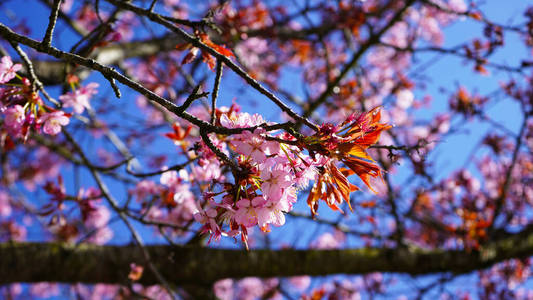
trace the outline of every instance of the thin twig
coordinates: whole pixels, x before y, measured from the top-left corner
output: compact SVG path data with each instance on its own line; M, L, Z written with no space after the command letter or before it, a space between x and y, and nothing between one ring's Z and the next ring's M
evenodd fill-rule
M96 15L100 22L101 23L105 23L103 19L102 19L100 15L100 11L99 6L100 8L99 1L100 0L95 0L94 8L95 8Z
M241 128L229 128L214 126L209 123L198 118L184 111L181 107L149 90L139 83L123 75L112 68L102 65L93 59L87 58L71 53L60 50L52 46L46 46L32 39L14 32L2 23L0 23L0 35L6 39L14 41L28 46L40 52L46 53L59 59L84 66L96 71L100 72L103 76L107 76L115 79L121 83L140 93L148 99L157 103L176 115L207 131L225 135L238 134L247 131L253 132L256 128L263 128L267 131L279 130L280 129L290 130L294 128L295 124L291 122L269 125L266 123L251 127ZM227 65L226 61L223 62Z
M42 41L42 44L47 46L51 46L52 39L53 33L57 20L58 13L60 8L61 0L54 0L53 6L49 17L48 27L47 27L45 35Z
M35 90L35 86L44 95L46 99L52 103L57 107L60 107L61 105L59 102L51 97L44 88L44 85L40 81L35 73L33 65L31 61L27 55L17 43L10 41L11 45L23 61L28 73L29 79L32 84L32 89Z
M150 269L161 283L173 299L176 299L168 283L152 262L150 255L145 246L140 236L128 219L124 211L119 207L118 202L112 195L100 176L99 172L90 166L88 159L82 149L70 134L63 128L63 133L67 140L71 143L73 147L78 153L89 169L100 190L102 195L124 223L126 225L135 241L141 250L146 261Z
M221 79L222 74L223 66L222 62L219 60L217 60L215 80L213 90L211 96L212 96L211 103L211 119L210 123L215 126L216 112L216 105L219 89L219 87Z
M198 93L201 87L201 85L197 85L193 90L191 94L190 94L182 105L177 108L177 112L181 114L182 113L196 100L207 96L209 92Z
M83 36L88 33L87 32L84 27L75 21L72 20L68 15L61 11L61 8L58 12L58 17L61 19L70 26L72 30L82 36ZM38 0L42 3L47 6L51 9L53 9L53 5L47 0Z
M501 190L500 196L496 200L496 204L493 215L492 222L489 228L489 232L493 231L495 227L496 220L500 214L503 208L509 188L511 184L512 174L514 168L517 163L518 158L518 154L522 144L523 136L527 127L528 121L528 115L524 112L524 118L519 132L515 140L515 147L512 156L511 162L505 174L504 181Z
M119 88L118 87L114 78L110 76L103 76L107 79L111 86L113 90L115 95L117 98L121 98L121 93Z
M278 106L283 111L287 113L290 117L299 122L304 124L317 132L318 126L306 118L301 116L290 108L285 103L246 72L227 57L208 46L199 40L173 24L160 15L146 10L142 8L132 5L129 3L116 0L105 0L116 6L136 13L147 17L154 22L162 25L181 36L185 41L202 50L207 52L218 60L221 61L243 79L252 87L268 98Z
M303 117L307 118L324 102L334 89L348 73L352 68L356 66L360 58L375 44L379 42L381 37L395 24L400 20L403 14L416 0L407 0L401 9L397 11L387 24L376 33L371 35L363 45L354 54L348 63L346 63L337 77L332 81L329 84L322 94L314 101L310 103L303 113Z
M184 168L196 159L192 159L184 163L175 165L171 167L152 172L142 173L136 173L132 171L129 164L128 164L126 169L127 173L133 176L142 178L145 177L149 177L163 174L164 173L171 171L178 171Z
M213 144L210 138L205 130L200 129L200 135L205 144L224 162L228 165L229 165L232 170L235 174L237 174L241 171L237 164L233 161L225 154Z
M149 12L153 12L154 9L157 2L157 0L153 0L149 8Z

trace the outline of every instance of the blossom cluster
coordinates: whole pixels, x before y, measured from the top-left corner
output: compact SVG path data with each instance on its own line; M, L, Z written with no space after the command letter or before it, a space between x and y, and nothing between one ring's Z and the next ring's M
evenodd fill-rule
M244 245L248 244L248 231L255 226L266 232L270 231L270 226L282 226L285 222L285 215L291 211L299 192L308 187L311 181L316 181L313 190L326 191L341 189L343 192L333 192L334 197L318 196L310 206L315 215L320 198L334 209L341 209L336 205L345 200L349 203L349 193L357 189L354 185L349 184L345 176L334 165L338 163L344 163L354 170L351 174L356 174L371 188L369 177L380 177L379 168L364 151L368 146L376 142L381 131L388 128L379 123L379 108L370 112L352 115L335 131L327 131L334 125L324 124L320 133L304 138L297 138L286 132L267 132L262 126L269 124L259 115L240 112L240 108L234 104L230 108L224 107L217 110L217 125L232 129L244 129L240 134L224 135L207 134L208 140L204 140L188 125L174 124L172 133L165 134L192 160L196 160L189 172L185 169L168 171L162 174L159 184L150 180L141 180L131 192L145 207L144 213L152 220L168 222L177 226L186 226L193 219L202 224L201 232L211 234L211 239L219 240L222 235L234 237L240 234ZM195 198L190 190L198 189L204 196ZM233 166L220 157L220 155L234 158ZM333 184L323 178L335 178ZM228 170L232 170L232 176L225 175ZM160 205L150 205L159 200ZM336 170L335 174L331 175L332 170Z
M258 225L263 231L269 231L269 225L280 226L285 223L285 213L289 212L297 199L296 195L297 191L307 186L310 180L314 179L316 175L316 167L319 162L306 155L296 146L267 140L269 136L263 128L257 128L252 132L248 131L229 137L226 141L229 148L236 153L240 170L235 176L235 184L226 185L221 201L217 202L214 196L208 194L205 198L206 203L195 215L195 219L204 225L204 232L210 231L217 240L222 233L233 236L241 232L243 241L247 242L247 229ZM231 111L221 114L220 121L221 125L228 128L237 128L252 127L266 123L261 116ZM222 228L222 223L229 223L229 229Z
M312 26L282 5L274 7L266 1L237 1L211 7L206 17L189 28L201 42L241 67L251 77L291 100L302 109L302 114L326 122L308 136L292 127L282 132L270 130L270 124L261 116L241 112L238 106L217 108L214 121L206 108L193 105L186 112L215 126L196 127L167 112L139 94L137 103L146 113L145 117L114 124L101 121L111 109L102 109L93 115L91 101L97 93L98 83L81 83L71 74L68 80L72 90L58 96L57 106L49 107L34 81L22 76L22 67L6 56L0 59L0 153L8 152L20 138L30 150L10 153L10 160L25 159L24 163L3 168L0 197L0 238L10 240L23 240L30 233L27 219L19 218L21 203L3 187L20 182L30 193L43 184L51 200L37 210L55 239L69 242L81 240L99 244L107 243L114 235L109 226L114 213L124 213L127 217L158 229L169 241L194 240L188 233L208 233L213 241L225 236L240 237L246 246L255 246L252 231L259 229L267 233L271 226L282 226L301 193L306 193L312 217L318 216L318 205L324 203L333 210L352 209L352 192L360 190L349 177L355 174L367 188L376 193L386 189L387 202L376 197L356 204L369 208L331 225L354 224L368 217L372 231L362 228L345 233L356 236L367 246L395 246L399 242L430 248L476 250L502 231L515 232L529 224L533 202L533 160L524 150L533 149L533 122L529 122L522 144L505 137L510 131L498 126L506 135L490 134L479 143L492 152L469 165L478 164L476 172L466 167L446 175L433 172L436 163L429 154L446 136L459 128L457 114L466 121L482 118L492 97L483 96L466 85L449 91L449 111L433 115L429 121L420 120L419 109L429 105L432 96L425 95L427 78L411 72L427 51L462 57L466 62L475 63L475 70L483 74L489 58L496 46L504 45L503 29L478 12L475 3L462 0L428 0L406 7L399 18L394 16L405 2L383 3L377 0L362 1L325 1L301 11L317 25ZM69 196L59 177L59 158L53 154L54 149L37 148L28 136L33 131L56 136L67 125L86 111L91 115L84 129L109 133L116 128L136 159L158 168L166 164L167 154L141 153L131 145L145 146L145 139L155 140L166 122L176 122L166 137L174 142L180 155L174 155L182 164L138 175L142 178L130 192L122 211L111 212L97 189L79 189ZM198 53L212 70L219 59L227 67L232 65L202 49L186 44L174 48L190 50L184 59L179 51L167 51L119 62L125 74L151 91L177 104L188 89L181 84L184 75L191 75L187 82L201 78L194 60ZM133 13L121 8L113 12L97 5L66 0L60 5L63 13L69 13L76 32L92 32L78 45L89 45L71 52L89 56L103 64L101 50L111 43L131 40L141 20ZM283 279L248 278L240 280L225 279L215 283L215 292L220 299L281 298ZM363 282L346 280L320 286L315 283L301 299L335 298L358 299L363 291L382 293L388 285L380 273L366 275ZM530 277L530 260L503 263L479 274L487 297L496 290L514 289ZM444 46L444 27L453 21L471 18L485 24L484 37L448 50ZM92 288L77 286L75 292L84 297L128 297L133 292L161 299L170 298L162 287L133 286L130 291L111 286L96 285ZM117 180L132 184L131 169L126 176L111 153L98 148L107 158L91 164L72 159L73 163L96 168ZM164 0L153 4L156 12L184 19L189 17L189 5L181 0ZM284 79L287 66L300 71L308 102L288 93ZM348 245L348 239L339 232L322 234L307 246L318 249L334 249ZM507 95L520 101L529 118L532 105L526 96L530 90L519 90L513 79L503 87ZM31 287L30 293L44 297L57 295L56 285L40 284ZM396 184L407 175L393 176L399 165L411 167L406 184ZM289 279L293 286L310 287L309 276ZM374 109L345 117L354 110L364 110L385 105L387 110ZM342 68L350 65L351 56L358 66L345 73ZM73 146L58 139L52 142L69 150ZM533 11L530 7L525 15L532 29ZM532 45L532 37L509 25ZM382 123L394 122L396 130L381 136L390 126ZM380 28L386 28L375 41L369 38ZM151 43L146 35L132 45ZM384 185L375 184L382 174L387 174ZM379 138L384 146L368 150ZM190 10L192 18L200 16L192 4ZM144 131L133 122L146 122ZM522 66L525 70L532 63L524 59ZM232 128L233 134L215 134ZM189 27L176 20L179 27Z
M242 112L235 103L231 107L222 107L216 111L216 125L231 129L242 129L241 133L229 135L206 134L203 140L191 125L174 123L173 132L165 134L194 163L188 168L167 171L162 174L159 183L146 179L139 182L130 192L142 206L142 213L151 221L172 224L178 233L193 220L202 224L201 232L210 234L210 240L219 240L221 236L235 237L239 235L244 243L248 247L248 232L256 226L265 232L270 232L270 226L281 226L285 224L285 217L292 209L299 192L304 190L314 181L308 202L313 214L317 214L319 201L324 201L332 209L341 210L340 206L345 200L351 210L349 194L359 188L348 182L347 176L355 174L372 190L371 177L381 177L380 169L365 150L379 139L380 133L390 127L379 122L380 108L364 113L355 113L339 126L325 123L315 135L296 137L289 133L268 131L263 127L268 124L261 115ZM198 111L198 118L208 118L204 111ZM349 168L338 169L336 164L343 164Z
M28 78L19 76L17 73L23 67L19 64L14 64L9 56L5 56L1 58L0 69L0 114L3 118L2 128L0 128L0 133L5 136L7 133L9 143L4 142L3 147L10 148L13 140L19 138L27 139L31 129L40 130L46 134L51 135L56 135L61 131L62 127L69 124L72 114L56 108L46 105L40 95L36 90L35 86ZM71 83L73 91L60 96L59 98L63 103L63 107L72 107L75 114L81 114L86 108L90 108L89 100L97 91L98 83L93 83L75 88L79 83L75 76ZM13 83L13 79L17 77L21 83Z
M2 135L8 134L13 138L22 138L27 139L29 132L32 127L38 130L42 127L43 132L50 135L56 135L61 131L61 127L67 125L70 120L70 115L60 110L57 110L45 105L43 101L28 78L21 77L16 73L23 67L19 64L14 64L9 56L5 56L1 58L0 69L0 113L3 117L3 125L1 129ZM15 77L19 78L22 83L11 83Z

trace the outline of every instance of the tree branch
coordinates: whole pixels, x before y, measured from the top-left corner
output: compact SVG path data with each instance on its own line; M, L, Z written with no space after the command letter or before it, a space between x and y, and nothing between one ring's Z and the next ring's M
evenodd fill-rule
M60 9L61 0L54 0L52 10L49 17L49 21L44 38L43 37L42 43L47 46L50 46L52 41L53 33L57 20L58 13Z
M185 31L168 21L162 16L133 5L129 3L117 0L105 0L108 2L123 9L131 11L139 15L145 16L152 21L161 25L183 38L185 41L215 57L218 61L222 62L249 85L265 96L278 106L283 111L296 121L301 123L316 131L318 130L318 126L306 118L301 116L288 106L273 93L252 77L236 64L229 58L210 47L197 38L190 35Z
M240 278L248 276L270 277L277 276L344 274L363 274L373 272L395 272L416 275L445 272L464 273L488 267L494 264L508 259L528 257L533 254L533 224L520 233L509 235L504 239L483 246L479 251L449 250L426 250L418 248L387 249L369 248L337 250L255 250L250 251L159 245L146 246L154 265L171 283L182 284L203 282L210 283L223 278ZM135 245L115 246L82 245L76 246L54 243L0 243L0 284L19 282L48 282L121 283L126 282L132 261L142 265L144 261L143 252ZM159 283L156 276L147 270L139 282L147 285Z
M376 33L370 35L367 41L363 44L360 47L353 55L349 62L346 63L336 78L328 84L326 88L318 98L309 104L303 113L303 117L306 118L310 116L320 105L324 103L331 94L334 89L348 73L352 69L358 64L360 58L374 45L379 42L382 36L401 19L405 11L417 1L415 0L407 0L404 4L392 17L385 26Z
M90 69L97 71L107 79L114 79L143 95L148 99L162 106L170 112L209 132L213 132L226 135L242 133L244 131L248 131L252 132L257 128L261 127L268 131L282 129L288 130L295 125L289 122L271 125L267 125L266 123L251 127L241 128L229 128L214 126L207 122L197 118L185 111L175 104L151 91L139 83L132 80L126 76L109 67L98 62L93 59L87 58L74 54L60 50L52 46L48 47L32 39L14 32L11 29L0 22L0 36L7 40L23 44L32 48L40 52L45 53L68 62L84 66Z
M148 57L163 52L167 52L175 49L176 45L184 42L179 36L169 34L161 37L137 41L118 43L103 47L94 50L90 57L103 65L114 65L126 59L136 57ZM46 60L37 60L33 62L35 69L37 75L45 85L53 85L64 84L65 68L66 62ZM91 72L84 68L80 68L76 75L82 79L86 78Z

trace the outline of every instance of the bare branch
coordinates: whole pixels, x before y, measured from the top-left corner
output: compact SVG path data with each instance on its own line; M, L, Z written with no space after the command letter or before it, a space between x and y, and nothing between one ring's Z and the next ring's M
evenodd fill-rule
M216 71L216 75L213 89L212 93L211 106L211 118L210 123L215 126L215 121L216 103L218 95L221 78L222 75L223 65L221 61L217 60Z
M60 8L61 0L54 0L54 1L51 12L49 18L49 22L46 31L45 35L42 41L42 44L46 46L51 46L52 39L53 35L53 33L57 20L58 13Z

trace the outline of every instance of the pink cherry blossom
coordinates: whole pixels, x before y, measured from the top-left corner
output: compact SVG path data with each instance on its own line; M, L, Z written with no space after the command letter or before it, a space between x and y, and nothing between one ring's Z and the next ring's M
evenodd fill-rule
M171 300L175 297L171 297L166 290L162 286L158 285L154 285L146 288L143 294L148 295L151 299L158 300Z
M238 290L237 299L242 300L252 300L257 298L263 295L264 291L264 285L262 281L258 278L254 277L249 277L243 279L239 281L238 286Z
M193 167L192 170L195 179L199 181L203 181L208 182L214 180L222 180L225 178L222 174L222 171L220 167L220 162L217 160L210 160Z
M266 141L258 134L262 131L258 128L252 133L246 131L241 134L237 140L231 143L235 146L237 152L251 158L254 162L264 162L266 159Z
M102 205L97 205L94 210L93 210L88 214L88 218L85 222L86 226L93 228L96 228L103 227L107 224L110 219L111 213L108 208ZM93 203L96 201L92 201Z
M207 222L211 222L217 215L217 214L216 210L212 208L208 208L207 210L200 208L201 209L194 214L194 219L198 222L202 224L206 224Z
M9 294L13 296L17 296L21 294L23 290L23 288L21 284L17 283L13 284L11 284L7 286L8 288Z
M130 190L130 193L136 196L137 200L140 201L144 200L147 196L156 194L160 192L161 191L161 187L159 186L154 182L150 180L144 180L137 183L137 184L135 188Z
M102 228L95 229L94 233L92 234L88 240L88 242L99 245L102 245L109 241L113 238L114 234L114 232L108 227L100 227Z
M234 289L233 285L234 283L232 279L224 279L216 282L213 287L216 297L220 299L221 300L230 300L234 299Z
M213 239L216 241L220 240L222 232L219 226L216 222L215 218L216 218L218 214L215 208L208 208L205 210L200 208L194 215L194 219L198 222L204 225L201 230L202 233L210 232L211 234L209 242Z
M315 167L312 164L306 165L302 163L300 164L301 168L296 169L299 171L295 172L294 182L295 186L300 190L302 190L306 188L309 184L309 182L315 180L317 176L317 172Z
M53 283L42 282L35 284L31 285L30 289L30 293L34 296L41 298L49 298L54 296L58 296L60 292L59 289L58 285Z
M168 187L172 187L174 185L180 184L184 181L188 181L189 179L189 175L187 171L188 170L182 169L178 171L169 171L162 174L160 178L160 183ZM169 168L165 166L161 168L164 169Z
M7 108L5 112L4 125L9 132L16 136L18 136L21 132L22 126L24 123L26 118L25 116L25 112L24 108L20 105L16 104L17 105Z
M412 104L414 100L414 96L412 92L408 89L404 89L397 92L396 97L397 95L397 100L396 104L402 109L408 109Z
M271 66L275 66L278 59L275 53L269 50L267 40L251 37L236 45L235 50L239 57L243 57L242 62L249 70L253 70L256 79L262 81L266 81L270 83L275 83L277 79L277 72L273 72Z
M312 246L315 248L320 249L334 249L338 248L343 244L345 239L345 235L338 231L334 234L327 232L319 236L319 238L314 242Z
M174 200L176 204L181 205L189 204L189 206L194 203L194 196L190 190L190 185L188 184L183 183L181 184L172 185L171 190L174 194L173 200Z
M272 199L279 200L281 197L284 189L292 185L293 183L293 177L290 172L290 169L280 164L279 164L268 170L264 170L261 175L261 179L263 180L261 187L263 193L267 199Z
M467 6L463 0L449 0L447 5L449 9L456 12L461 13L465 12L467 10Z
M265 122L262 116L258 114L251 115L247 113L241 113L235 116L228 116L227 114L223 114L220 119L221 125L225 127L232 128L243 128L256 126L265 123Z
M220 160L216 159L216 155L212 152L206 144L202 142L198 143L200 147L197 151L199 156L198 165L192 168L192 174L195 179L201 181L210 181L214 180L221 181L225 178L222 173ZM221 151L228 156L228 152L225 144L214 135L210 134L209 137L212 143Z
M88 4L83 5L77 12L75 20L88 31L95 29L99 25L100 21L97 14L92 5ZM103 20L107 18L107 13L100 11L100 16Z
M247 227L251 227L257 224L257 214L255 210L255 207L263 203L265 199L261 197L257 197L251 200L244 198L236 202L237 210L234 217L236 222Z
M257 219L257 223L259 227L263 227L268 224L272 224L275 226L282 226L285 222L285 216L282 209L276 204L269 204L271 205L256 208Z
M74 2L74 0L64 0L61 5L60 8L64 13L68 13L71 9Z
M23 177L23 183L26 189L31 191L35 190L36 186L40 185L51 178L57 178L60 171L60 167L66 162L46 147L39 147L35 153L34 157L31 161L27 167L32 172Z
M9 82L12 79L16 76L16 72L20 70L23 66L20 64L14 64L9 56L4 56L0 61L0 84Z
M89 286L78 284L71 287L71 293L78 295L83 299L93 300L112 299L116 296L119 291L120 286L116 285L106 284L96 284L90 289Z
M40 117L39 120L40 123L44 123L43 132L50 135L56 135L61 131L61 127L69 124L69 117L62 111L57 111L53 112L47 113Z
M113 30L115 31L110 36L112 41L127 41L131 40L134 34L134 27L138 25L139 21L134 13L127 11L125 11L120 14L118 19L115 23Z
M97 89L100 84L92 82L87 85L88 86L78 88L74 92L70 92L64 95L62 95L58 98L63 102L63 107L72 107L75 113L79 114L83 113L85 108L90 108L89 100L93 95L97 94Z
M293 288L299 291L302 291L308 288L311 282L311 277L309 276L293 276L295 277L290 277L289 280L290 283Z
M12 210L10 202L10 197L8 193L4 191L0 190L0 216L5 217L9 216L11 214Z
M7 222L7 224L1 224L4 225L3 231L4 230L5 230L1 236L0 237L0 241L4 241L4 239L9 240L11 240L19 242L26 240L27 233L27 229L24 225L20 225L14 222Z
M179 0L164 0L163 2L166 9L171 12L172 16L172 17L180 19L185 19L189 17L188 8L187 3L184 2Z
M170 7L179 5L181 0L164 0L163 2L165 6L169 6Z
M194 204L194 197L190 190L189 184L184 183L184 179L189 177L186 171L182 169L179 173L176 171L172 171L166 172L161 175L160 182L163 185L168 187L170 191L174 194L173 199L178 205L190 202L190 204Z
M180 178L178 176L178 172L174 171L169 171L164 173L163 173L160 178L160 183L164 185L169 187L173 185L177 184L180 182ZM163 167L164 170L167 167Z
M281 226L285 224L285 214L291 210L293 205L297 201L296 189L293 187L289 187L284 190L282 196L278 199L270 199L261 204L260 206L255 209L257 215L258 223L258 227L263 227L269 224L276 226Z

